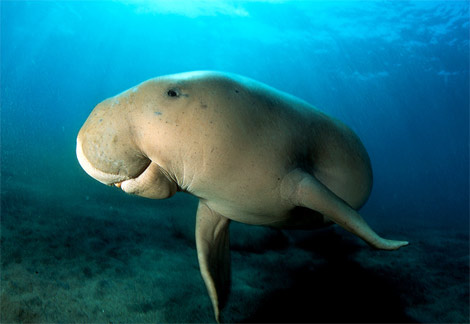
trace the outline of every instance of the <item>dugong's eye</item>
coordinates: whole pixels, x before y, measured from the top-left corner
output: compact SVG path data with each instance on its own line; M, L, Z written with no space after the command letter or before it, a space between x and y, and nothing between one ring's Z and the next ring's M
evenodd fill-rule
M169 91L168 89L167 95L170 97L178 97L178 92L174 89L170 89Z

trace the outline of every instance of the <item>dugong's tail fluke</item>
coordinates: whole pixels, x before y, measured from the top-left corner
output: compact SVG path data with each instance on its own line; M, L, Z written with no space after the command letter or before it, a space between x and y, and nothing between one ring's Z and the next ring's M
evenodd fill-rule
M196 243L200 270L211 300L213 307L216 321L220 323L220 309L224 306L230 285L230 257L229 228L230 220L211 210L204 202L200 201L198 207L196 223Z
M298 206L306 207L321 213L345 229L358 236L374 248L385 250L395 250L401 247L410 244L406 241L400 241L384 239L377 234L356 211L319 181L314 177L300 170L295 170L289 174L282 188L283 195L293 203Z

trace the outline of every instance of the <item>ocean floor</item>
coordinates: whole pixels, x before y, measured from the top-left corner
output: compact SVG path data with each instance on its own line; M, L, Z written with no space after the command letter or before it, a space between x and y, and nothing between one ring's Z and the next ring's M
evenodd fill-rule
M125 195L111 188L81 190L45 190L42 186L11 181L1 183L1 323L111 323L214 322L211 304L199 271L194 239L196 200L182 193L166 201L153 201ZM283 231L231 223L232 264L232 291L221 316L225 322L469 322L469 228L440 228L419 226L411 222L398 227L374 227L386 237L410 240L412 245L394 252L375 251L350 234L335 226L319 231Z

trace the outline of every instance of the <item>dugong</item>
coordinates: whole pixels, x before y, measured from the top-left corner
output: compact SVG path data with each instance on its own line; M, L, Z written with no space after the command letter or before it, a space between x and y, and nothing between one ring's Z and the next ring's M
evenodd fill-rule
M220 321L220 311L229 288L230 275L229 226L231 221L282 228L317 228L334 222L377 249L394 250L409 242L384 239L371 229L357 211L367 200L372 188L372 173L370 159L358 136L343 123L326 115L302 100L261 83L238 75L209 71L198 71L158 77L144 82L116 96L103 101L95 107L78 134L76 152L80 165L90 176L107 185L115 185L127 193L155 199L169 198L179 191L191 194L199 198L195 230L198 259L201 273L213 306L216 320Z

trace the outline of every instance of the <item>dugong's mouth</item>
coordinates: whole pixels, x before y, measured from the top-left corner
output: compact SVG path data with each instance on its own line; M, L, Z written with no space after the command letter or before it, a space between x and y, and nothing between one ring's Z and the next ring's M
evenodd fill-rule
M104 184L121 188L122 184L126 183L128 181L138 178L147 168L152 161L148 160L148 164L144 165L144 166L141 170L137 170L137 174L128 175L109 173L103 171L98 169L88 160L83 151L81 140L77 139L76 153L79 163L84 170L92 177L98 181Z
M140 174L135 177L136 178L131 178L121 181L109 184L110 186L114 186L118 188L122 189L122 185L131 180L133 180L137 179L140 175Z
M112 186L114 186L121 189L125 191L124 188L125 188L127 183L129 183L133 180L137 180L145 171L145 170L140 174L135 177L136 178L131 178L121 181L110 184Z

